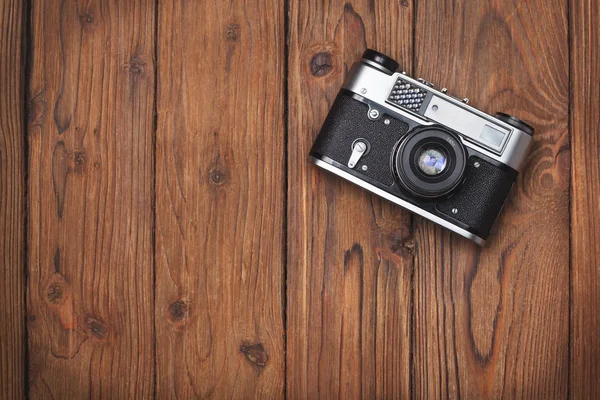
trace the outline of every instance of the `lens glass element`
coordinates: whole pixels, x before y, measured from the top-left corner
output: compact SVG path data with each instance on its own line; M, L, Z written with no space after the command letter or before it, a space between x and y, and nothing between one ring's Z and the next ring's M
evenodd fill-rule
M433 147L427 147L422 150L418 156L418 166L421 171L425 174L429 176L434 176L438 175L444 171L447 165L448 158L446 154L441 149Z

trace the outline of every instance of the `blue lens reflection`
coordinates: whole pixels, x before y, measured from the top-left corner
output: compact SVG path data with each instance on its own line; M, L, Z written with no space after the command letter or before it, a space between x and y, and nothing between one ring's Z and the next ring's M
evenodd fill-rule
M418 165L420 170L427 175L432 176L438 175L444 171L447 165L447 158L445 154L438 149L434 148L427 148L421 152L418 158Z

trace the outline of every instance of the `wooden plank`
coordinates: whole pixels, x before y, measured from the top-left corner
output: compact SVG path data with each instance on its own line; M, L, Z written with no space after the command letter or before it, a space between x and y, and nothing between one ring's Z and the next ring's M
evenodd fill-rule
M0 5L0 244L0 391L6 398L23 398L25 386L25 316L24 293L25 278L24 274L25 252L25 208L24 203L25 165L23 109L24 101L23 69L24 57L23 51L24 17L24 5L22 1L10 0L1 0Z
M231 398L282 397L284 377L283 307L284 189L284 11L282 2L273 0L232 0L225 6L219 2L191 2L159 0L158 80L156 280L157 394L159 398Z
M569 176L568 97L569 90L566 0L534 1L523 3L489 0L476 2L457 1L441 3L431 0L421 0L417 10L415 55L417 74L448 87L451 93L470 98L475 106L490 113L504 111L528 121L537 128L531 153L485 248L480 248L421 219L415 219L415 334L414 367L415 395L419 398L457 397L476 398L566 398L568 384Z
M600 88L598 84L600 77L600 29L598 22L600 15L600 2L591 0L570 2L570 34L571 117L570 121L572 162L571 167L572 186L571 190L571 314L570 388L572 398L600 398L600 285L600 184L598 180L600 173L600 162L595 155L600 147Z
M290 1L288 180L287 361L287 395L291 398L376 398L409 397L410 337L412 242L410 234L410 215L397 207L309 164L306 157L350 66L358 60L367 46L389 54L410 71L413 3L408 1L304 1Z
M153 62L155 7L151 0L72 2L41 0L32 3L32 70L29 82L29 259L28 305L30 390L32 398L75 398L94 397L117 398L150 397L153 390L153 255L152 248L153 120L154 66Z

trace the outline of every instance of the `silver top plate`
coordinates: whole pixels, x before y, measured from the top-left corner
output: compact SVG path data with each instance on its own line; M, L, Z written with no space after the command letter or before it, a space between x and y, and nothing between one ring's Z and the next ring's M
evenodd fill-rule
M378 104L392 115L400 116L424 125L440 124L446 126L460 134L463 144L476 150L489 157L520 171L532 140L530 135L483 112L462 102L454 97L447 95L403 74L397 73L390 75L373 68L363 62L359 62L354 64L344 84L343 88L355 93ZM428 104L423 116L405 109L398 105L388 102L389 96L397 82L398 77L414 86L433 94L432 100ZM435 111L433 105L438 106Z
M494 123L491 119L485 118L461 108L438 96L434 95L424 111L424 116L431 120L448 127L453 130L459 132L465 132L464 138L486 148L491 151L499 155L503 153L504 147L509 139L513 129L507 129Z

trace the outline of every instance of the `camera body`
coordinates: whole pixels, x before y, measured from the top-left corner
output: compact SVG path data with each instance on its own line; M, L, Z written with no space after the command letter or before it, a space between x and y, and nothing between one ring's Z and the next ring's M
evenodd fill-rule
M483 246L526 157L532 140L533 128L517 118L501 113L491 116L468 105L468 99L462 100L449 95L446 89L436 90L432 84L422 79L415 80L403 73L395 72L399 65L394 60L373 50L366 50L361 61L354 64L327 117L310 153L310 160L316 165L463 236Z

